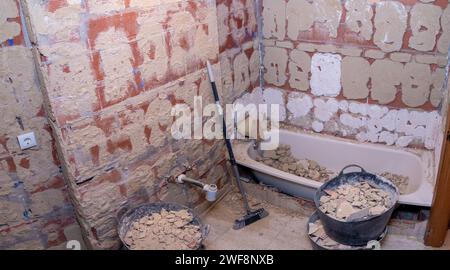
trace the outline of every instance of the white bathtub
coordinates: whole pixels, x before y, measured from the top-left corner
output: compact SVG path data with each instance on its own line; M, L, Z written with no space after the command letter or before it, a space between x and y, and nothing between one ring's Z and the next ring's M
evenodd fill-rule
M399 203L420 206L431 206L433 191L434 174L433 155L430 151L416 150L406 150L388 146L365 143L361 143L329 136L302 133L281 129L280 134L280 144L286 144L291 146L292 156L301 159L305 158L317 161L320 165L339 173L344 166L351 164L357 164L363 167L367 172L378 174L386 171L410 177L406 193L399 198ZM312 200L315 191L322 183L307 178L301 177L273 168L255 160L257 152L252 142L244 143L236 143L234 147L237 163L251 169L258 180L264 183L275 187L288 194Z

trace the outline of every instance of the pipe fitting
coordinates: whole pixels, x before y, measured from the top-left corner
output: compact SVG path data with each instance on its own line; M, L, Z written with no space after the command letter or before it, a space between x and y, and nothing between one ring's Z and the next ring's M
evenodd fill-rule
M217 199L217 195L218 189L217 185L213 184L206 184L200 181L188 177L184 174L182 174L177 177L176 178L176 182L180 184L182 184L189 183L202 188L202 190L206 193L206 197L207 201L213 202Z

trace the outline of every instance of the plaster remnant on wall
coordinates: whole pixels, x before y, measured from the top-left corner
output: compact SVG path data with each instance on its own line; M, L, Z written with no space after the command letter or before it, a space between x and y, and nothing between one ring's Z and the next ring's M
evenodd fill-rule
M434 0L420 0L420 2L427 3L431 3L436 1Z
M310 112L313 107L313 104L312 99L309 95L301 93L294 92L290 94L289 94L288 98L287 107L288 111L291 113L290 118L291 119L297 118L305 116Z
M264 62L264 66L266 70L264 79L265 78L266 82L277 86L281 86L285 84L287 79L286 71L288 60L287 50L282 48L272 47L266 47L265 50Z
M290 41L276 41L276 47L279 47L289 49L293 49L294 47L293 43Z
M263 27L263 33L265 38L270 38L274 37L280 40L284 39L286 35L286 2L277 0L263 0L263 11L262 13L264 22Z
M404 5L400 2L388 1L381 1L376 4L376 12L374 22L375 27L375 31L373 39L375 44L382 50L386 52L390 52L397 51L401 48L405 31L407 26L407 21L408 15Z
M284 96L284 92L278 89L272 88L266 88L268 89L264 89L263 94L264 103L269 105L272 104L278 104L279 106L279 120L283 122L286 118L286 112ZM270 106L268 106L268 110L270 113Z
M366 0L349 0L345 2L345 9L347 10L346 15L346 24L349 28L353 32L357 33L366 40L370 40L372 36L373 30L372 19L373 15L373 11L368 1Z
M370 77L370 63L365 59L361 57L345 57L342 61L342 81L343 93L346 98L351 99L360 99L367 98L369 94L368 84Z
M249 61L245 53L241 53L235 58L233 66L234 68L234 89L237 91L245 91L249 89L250 83L249 62Z
M224 46L226 43L228 36L230 32L229 19L229 10L227 6L223 3L222 3L217 6L217 11L218 19L217 17L218 30L219 34L218 39L220 46Z
M417 107L422 105L426 103L428 99L430 92L431 77L431 73L429 65L413 63L407 63L404 68L404 73L402 83L402 101L407 105L411 107Z
M440 53L447 54L448 52L449 47L450 43L450 3L445 10L444 10L440 20L441 25L442 29L442 33L437 44L437 48Z
M125 6L124 1L120 0L110 0L106 1L102 0L89 0L88 3L89 12L91 13L98 14L103 14L114 11L117 11L125 9ZM151 2L153 1L148 1Z
M414 5L410 13L410 26L412 33L412 35L409 40L409 47L421 51L428 51L432 50L435 46L436 39L436 35L439 33L440 27L439 19L441 15L442 11L440 7L435 5L418 3Z
M298 50L292 50L290 54L289 68L289 72L290 76L289 83L292 88L300 90L305 91L309 89L309 76L311 65L311 57L305 52Z
M323 123L319 121L316 120L312 122L312 127L313 131L317 132L318 133L322 131L323 131L324 127Z
M161 0L131 0L130 3L130 7L144 8L155 7L161 4Z
M138 22L140 29L137 35L136 39L144 60L142 65L140 67L144 80L161 80L167 72L168 70L167 52L164 39L162 35L163 31L162 25L157 21L157 17L152 16L150 17L139 17Z
M314 115L316 119L321 121L324 122L329 121L339 109L339 104L336 100L331 98L327 100L319 99L321 98L316 98L313 103L314 105Z
M363 50L359 48L343 47L344 48L339 48L338 52L342 54L342 55L351 56L355 56L353 57L360 56L361 56Z
M315 46L317 51L325 53L336 53L338 50L339 49L335 46L331 44L319 44Z
M229 22L231 30L231 35L236 43L236 44L240 44L244 41L246 34L247 28L244 26L248 24L244 8L245 8L242 2L238 1L233 1L230 15L231 13L231 18Z
M417 63L430 64L437 64L443 61L440 58L440 56L431 55L427 55L425 54L423 55L419 55L419 54L415 56L415 59ZM447 58L442 56L444 59L445 63L447 62Z
M21 30L20 25L16 22L11 22L6 19L11 18L15 18L19 16L17 6L15 0L2 0L0 3L0 43L19 35Z
M257 83L259 77L260 67L260 57L259 52L258 50L254 50L251 56L249 61L250 75L250 82L253 84Z
M415 136L402 136L398 138L396 142L396 145L400 147L406 147L413 141L414 137Z
M412 57L411 54L405 53L400 53L396 52L398 53L391 53L390 55L390 59L397 62L405 63L410 62Z
M100 51L100 55L102 62L103 71L105 74L105 99L108 101L122 97L128 90L129 85L133 84L134 80L133 69L131 62L133 58L130 46L128 44L128 40L125 33L122 31L111 28L107 31L100 33L97 39L95 48ZM111 44L118 44L118 46L111 48Z
M316 0L313 2L315 17L315 21L322 23L326 26L329 32L331 37L336 38L337 36L337 31L341 19L342 11L342 6L340 0Z
M336 54L322 53L317 53L313 55L311 63L311 74L312 72L310 83L313 94L317 96L327 96L334 97L340 94L341 86L341 56Z
M301 31L305 31L310 29L314 23L314 9L312 4L305 0L291 0L287 3L286 10L286 18L288 23L287 28L287 33L289 38L293 40L297 40L298 36Z
M365 125L366 118L364 117L356 117L351 114L345 113L344 113L340 115L340 122L345 125L352 128L357 129Z
M377 60L372 63L371 68L371 80L372 84L371 91L371 98L378 101L381 104L388 104L394 100L397 92L396 86L401 85L401 79L403 75L403 65L400 63L384 59L385 60Z
M443 86L445 78L445 69L441 68L437 68L432 74L432 85L429 99L431 103L434 107L438 107L443 97L443 90L444 92Z
M299 50L307 52L314 52L316 51L316 47L315 44L310 43L300 42L297 46L296 48Z
M385 57L385 53L379 50L369 49L370 50L366 50L364 54L365 57L375 59L383 59Z

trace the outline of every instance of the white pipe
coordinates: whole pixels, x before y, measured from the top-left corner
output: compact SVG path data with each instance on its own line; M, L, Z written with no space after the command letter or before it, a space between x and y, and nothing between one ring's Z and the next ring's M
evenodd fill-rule
M181 174L176 178L176 182L181 184L188 183L201 187L204 192L206 192L206 199L211 202L216 200L217 196L217 193L218 189L216 185L212 184L206 184L199 181L198 180L187 177L185 174Z

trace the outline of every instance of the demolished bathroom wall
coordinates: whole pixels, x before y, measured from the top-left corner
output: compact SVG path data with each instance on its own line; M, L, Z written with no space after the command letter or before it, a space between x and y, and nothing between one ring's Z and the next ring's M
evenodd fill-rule
M25 43L26 36L21 19L20 8L17 0L2 0L0 4L0 155L0 249L30 249L65 248L66 241L75 240L74 236L79 230L60 168L60 163L56 153L55 142L43 105L43 97L39 87L31 50ZM26 150L21 150L16 139L18 135L34 131L39 146Z
M250 64L255 59L249 26L253 20L247 10L253 1L243 1L171 0L160 1L132 0L101 1L95 0L78 1L54 0L48 1L23 0L32 35L36 60L38 60L49 112L65 174L78 218L91 248L119 248L116 228L119 211L147 201L174 200L196 206L204 204L204 198L199 190L190 190L187 197L180 186L170 183L171 178L193 167L188 173L195 177L223 188L229 182L223 141L201 139L189 140L175 140L170 133L172 121L171 108L177 104L186 104L193 108L195 95L202 95L204 106L213 101L205 66L206 59L212 61L219 83L219 90L224 101L232 100L242 91L251 87L254 80L252 67L259 69L259 63ZM219 22L226 22L230 29L227 35L218 35Z
M262 0L264 47L264 93L256 91L268 103L280 103L285 111L285 122L311 131L355 139L359 141L438 150L442 137L442 100L449 90L442 91L450 39L448 35L450 8L448 1L423 1L313 0Z

